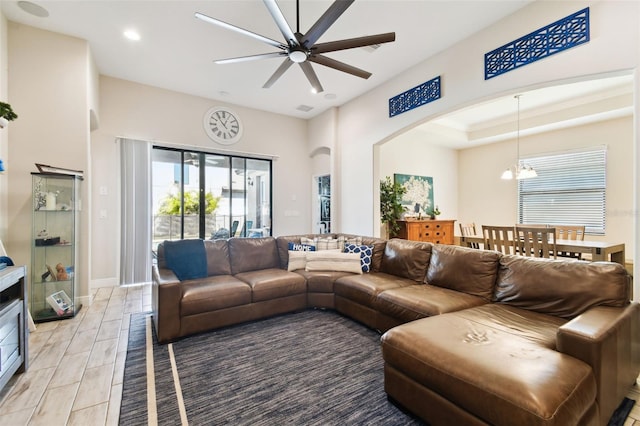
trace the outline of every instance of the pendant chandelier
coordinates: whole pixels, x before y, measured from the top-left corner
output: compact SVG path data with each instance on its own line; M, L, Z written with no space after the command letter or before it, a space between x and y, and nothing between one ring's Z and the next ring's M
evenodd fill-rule
M520 94L514 96L517 101L517 132L516 143L517 147L516 156L516 164L503 172L501 179L509 180L514 178L519 180L536 177L537 175L536 171L529 165L522 163L520 159L519 151L520 145Z

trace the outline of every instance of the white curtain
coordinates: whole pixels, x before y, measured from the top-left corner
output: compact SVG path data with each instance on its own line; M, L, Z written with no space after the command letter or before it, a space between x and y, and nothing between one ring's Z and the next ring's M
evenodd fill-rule
M152 144L145 141L119 138L121 154L121 192L122 196L121 205L121 248L120 271L120 285L147 283L151 281L152 254L151 249L152 245L151 184L151 156Z

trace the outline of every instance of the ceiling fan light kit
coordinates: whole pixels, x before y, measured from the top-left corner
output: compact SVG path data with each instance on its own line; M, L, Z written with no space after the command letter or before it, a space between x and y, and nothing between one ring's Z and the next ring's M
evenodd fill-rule
M325 53L361 47L372 46L395 41L395 33L393 32L315 44L318 40L356 0L336 0L312 26L305 34L299 32L299 0L296 1L296 14L297 26L295 34L284 17L275 0L262 0L286 41L284 43L236 26L198 12L195 13L195 17L204 21L252 38L275 47L281 51L225 59L215 60L216 64L226 64L257 60L278 57L284 57L284 61L262 87L269 88L276 82L293 63L298 63L316 93L322 92L323 88L310 62L312 62L365 79L370 77L371 73L323 55Z

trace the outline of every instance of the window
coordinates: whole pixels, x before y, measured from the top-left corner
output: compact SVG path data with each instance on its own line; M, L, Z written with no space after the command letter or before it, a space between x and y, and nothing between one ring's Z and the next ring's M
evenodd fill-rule
M152 153L152 173L153 249L164 240L174 240L190 238L216 239L234 237L258 237L271 235L271 161L267 160L206 153L197 151L158 147L154 147Z
M518 205L519 223L542 224L586 225L586 233L594 235L604 235L605 231L606 162L606 146L584 150L527 158L526 162L536 170L538 178L518 180Z

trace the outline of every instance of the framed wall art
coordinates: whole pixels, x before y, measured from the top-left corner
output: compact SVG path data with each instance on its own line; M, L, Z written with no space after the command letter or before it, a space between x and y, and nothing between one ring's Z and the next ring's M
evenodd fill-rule
M406 190L401 202L407 216L429 216L434 208L433 181L432 177L414 175L400 174L394 174L394 182L403 186Z

